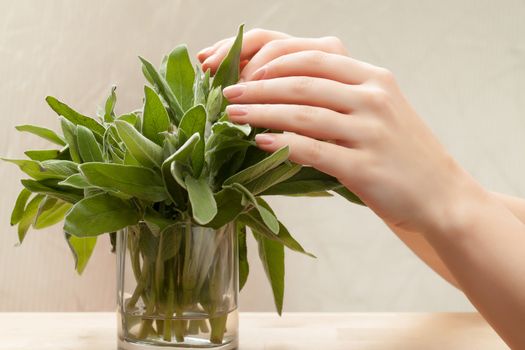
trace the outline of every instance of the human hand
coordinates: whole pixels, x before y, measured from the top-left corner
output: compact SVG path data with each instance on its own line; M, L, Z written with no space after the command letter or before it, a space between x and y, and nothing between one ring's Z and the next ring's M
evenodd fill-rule
M339 179L341 183L356 194L389 225L408 231L423 232L434 229L443 229L461 219L461 213L471 202L483 197L487 194L457 163L447 152L403 96L392 74L388 70L351 58L339 39L332 37L313 39L295 38L283 33L255 29L246 33L241 54L242 65L241 78L244 82L224 89L224 95L232 104L226 108L232 122L248 123L254 126L286 131L285 133L268 133L257 135L256 140L259 147L267 151L274 151L285 145L290 146L290 161L312 166ZM198 54L204 69L215 71L234 39L225 39Z

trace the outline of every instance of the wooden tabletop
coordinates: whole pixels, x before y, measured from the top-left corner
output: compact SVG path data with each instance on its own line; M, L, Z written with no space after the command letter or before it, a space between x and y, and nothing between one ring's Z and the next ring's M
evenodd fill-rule
M478 314L472 313L286 313L281 318L271 313L240 313L240 350L289 350L293 349L354 350L410 350L414 349L437 350L475 349L480 350L508 349L495 333ZM116 350L116 319L114 313L0 313L0 350Z

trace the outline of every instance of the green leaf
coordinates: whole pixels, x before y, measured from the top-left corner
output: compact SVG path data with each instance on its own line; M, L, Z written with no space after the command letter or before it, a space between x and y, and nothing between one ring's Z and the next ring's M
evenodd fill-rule
M41 204L33 226L36 229L42 229L56 224L62 221L67 212L72 206L72 204L58 200L51 197L47 197Z
M238 183L235 183L230 186L234 189L238 190L243 196L245 202L252 204L254 208L258 210L261 217L266 226L275 234L278 234L279 230L279 225L278 221L273 213L263 206L259 205L259 202L263 200L255 197L247 188L242 185Z
M225 188L214 194L215 200L217 204L217 213L213 219L206 226L213 227L211 228L217 229L228 223L232 221L243 211L244 207L242 203L242 194L238 191L234 189L230 188Z
M59 182L58 185L65 186L78 189L83 189L91 187L94 187L87 180L84 175L80 174L74 174L69 177L63 181Z
M47 140L61 146L65 146L66 144L65 140L59 136L53 131L49 129L37 126L31 125L21 125L15 127L18 131L31 133Z
M170 109L171 114L170 115L174 123L177 124L184 113L182 108L179 102L172 91L168 84L165 80L156 70L151 63L141 57L139 57L143 65L143 70L146 76L154 86L159 93L167 103Z
M314 168L303 166L297 174L286 180L271 187L260 194L261 195L289 195L298 194L298 195L316 192L332 190L340 186L341 185L337 179Z
M179 125L179 130L183 131L185 135L191 135L198 133L200 137L200 141L195 144L192 154L192 160L191 160L194 177L200 177L204 164L204 150L205 146L204 141L204 134L206 122L206 111L203 105L198 105L188 110L184 115ZM186 142L186 138L179 138L179 144Z
M170 198L176 207L184 208L186 201L186 193L183 187L175 180L174 176L171 171L172 165L175 161L176 154L174 154L167 159L166 159L162 165L161 170L164 186L167 191Z
M29 199L31 195L30 191L24 188L25 189L22 189L18 196L13 209L11 216L10 224L13 226L19 223L23 216L26 204Z
M81 125L86 127L92 131L100 136L104 136L105 128L95 120L89 117L83 115L75 111L65 104L59 101L55 98L51 96L47 96L46 100L49 105L58 115L62 116L71 122L76 125Z
M211 90L208 97L206 104L206 109L208 112L208 121L212 123L216 121L221 109L223 102L223 97L221 87L216 87Z
M100 162L104 161L100 147L94 136L93 132L89 129L81 125L77 126L77 142L80 155L84 162Z
M228 86L234 84L239 80L240 64L240 55L242 47L243 35L243 31L244 25L241 25L238 30L238 33L234 42L232 46L227 54L219 66L213 80L212 87L216 87L221 86L223 89Z
M166 80L173 93L184 111L188 110L193 104L193 93L192 88L195 77L195 73L190 59L186 45L179 45L168 55L166 63Z
M72 252L75 262L75 268L78 274L82 274L92 254L97 241L97 237L78 237L65 233L67 242Z
M159 146L142 135L135 128L125 121L114 121L119 134L127 149L138 162L147 167L160 167L163 160L163 149Z
M78 237L95 236L101 234L120 230L128 226L136 224L140 219L139 214L131 203L107 194L100 194L84 199L74 205L66 216L64 226L64 230L68 233Z
M39 194L34 197L27 205L25 209L21 219L18 225L18 234L19 242L22 243L30 227L34 223L34 219L37 214L40 202L44 199L44 196Z
M284 257L284 246L278 242L266 238L260 234L253 228L251 228L258 245L259 256L273 292L275 306L279 315L281 315L282 311L284 294L284 278L285 274Z
M83 196L76 190L68 190L54 187L35 180L29 180L20 180L25 188L32 192L51 196L71 203L75 203L81 200Z
M167 218L158 212L151 208L147 208L144 215L144 220L148 225L150 229L154 228L151 232L155 231L158 233L164 230L168 227L173 225L178 222L171 219Z
M40 161L55 159L60 155L60 151L58 150L28 150L30 151L25 151L24 154L28 157L33 160Z
M108 123L112 122L114 120L115 116L114 110L116 102L116 93L115 95L116 86L112 86L110 94L106 100L105 105L104 112L104 121Z
M155 172L150 169L142 167L107 163L88 163L80 165L80 170L90 184L99 187L118 191L140 199L155 202L163 201L168 198L161 177Z
M342 185L341 186L333 190L340 195L344 198L353 203L360 205L366 205L362 202L360 198L352 192Z
M70 154L71 156L71 160L77 163L81 163L82 161L80 157L80 153L78 149L77 138L77 126L72 123L68 120L64 118L60 118L62 131L65 139L68 145Z
M276 184L284 181L296 174L301 170L301 165L294 163L286 162L282 164L251 181L244 185L246 188L256 195L264 191L272 186Z
M187 188L190 201L192 206L193 216L196 222L202 225L209 223L217 213L217 205L213 193L208 184L205 178L194 179L190 174L185 179L186 188Z
M242 290L248 278L249 272L249 264L247 255L246 232L246 227L243 223L236 221L236 227L238 246L238 252L239 274L239 290Z
M154 90L146 86L144 87L145 93L145 98L142 131L147 138L159 145L163 145L164 138L160 133L164 132L169 130L170 123L169 116L160 98Z
M169 159L183 165L187 166L191 166L191 162L193 151L196 145L201 139L199 133L195 133L190 136L184 144L177 149L177 150Z
M64 179L77 172L77 164L70 161L62 160L49 160L41 162L32 160L21 160L0 158L5 161L18 165L21 170L35 180L58 179Z
M284 146L270 155L266 158L259 162L241 171L225 180L223 184L227 185L235 183L245 184L253 180L287 160L289 153L289 146Z

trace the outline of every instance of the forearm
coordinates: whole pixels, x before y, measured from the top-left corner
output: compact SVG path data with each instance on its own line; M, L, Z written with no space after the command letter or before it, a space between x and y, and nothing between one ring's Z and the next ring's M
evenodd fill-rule
M525 322L525 234L525 226L512 211L492 194L483 191L479 191L449 210L446 220L440 220L423 234L453 276L464 293L485 318L512 348L525 348L525 333L523 329Z
M427 240L421 232L407 232L395 227L389 226L392 231L402 240L404 244L408 247L423 261L438 274L447 281L456 287L461 289L452 273L449 270L430 243ZM491 196L506 206L513 214L517 218L522 222L525 223L525 200L520 198L514 197L500 193L492 192Z

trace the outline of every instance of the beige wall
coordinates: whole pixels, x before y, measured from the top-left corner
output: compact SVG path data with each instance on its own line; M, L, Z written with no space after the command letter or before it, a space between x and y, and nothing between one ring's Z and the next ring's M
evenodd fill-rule
M12 129L17 124L34 123L57 128L57 119L44 103L45 95L54 95L68 102L83 112L92 114L103 101L111 85L118 84L118 111L123 112L140 105L143 81L137 55L159 62L161 55L179 43L186 42L193 53L220 38L232 35L241 21L249 28L266 27L302 36L336 35L341 37L355 57L388 67L395 72L402 87L417 109L449 149L473 175L489 188L517 195L525 195L525 3L521 1L306 1L144 1L0 0L0 104L1 108L0 155L21 156L24 149L46 145L31 137L23 138ZM368 210L350 205L340 198L320 199L270 198L282 220L305 246L319 257L316 261L293 253L288 254L285 311L467 310L472 308L460 294L442 281L420 262ZM20 186L20 174L13 166L0 164L0 229L0 310L110 310L114 308L115 265L106 240L98 248L83 277L76 277L73 262L59 227L30 233L22 247L15 248L16 231L8 225L9 212ZM272 300L252 243L252 275L240 301L244 310L272 310Z

